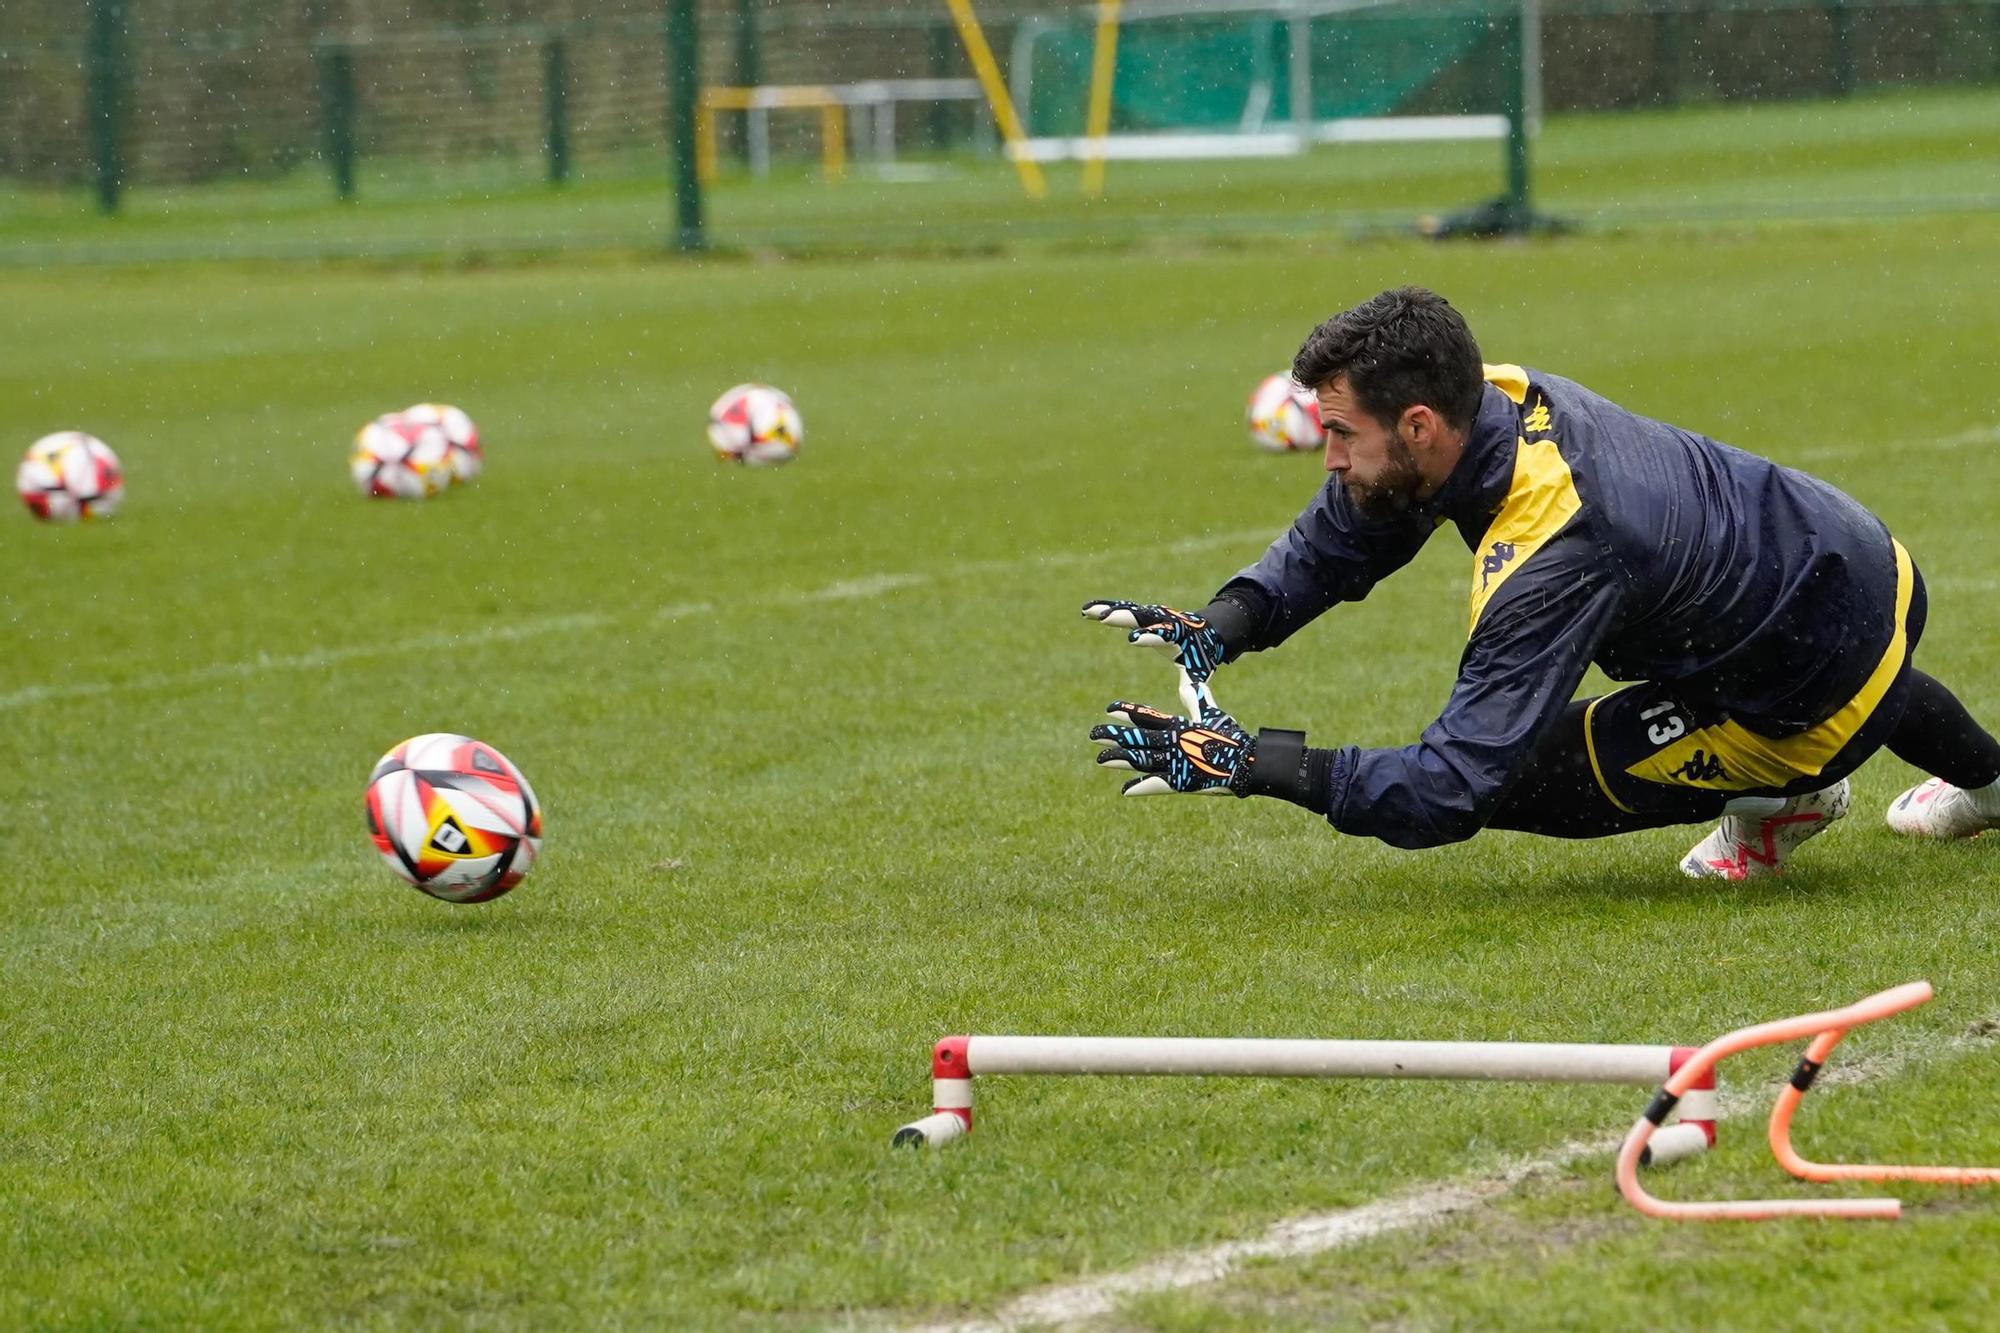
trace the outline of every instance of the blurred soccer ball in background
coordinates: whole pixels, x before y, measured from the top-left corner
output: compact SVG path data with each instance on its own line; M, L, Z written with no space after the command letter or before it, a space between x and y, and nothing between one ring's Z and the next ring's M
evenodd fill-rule
M1250 396L1246 411L1246 421L1252 441L1262 448L1275 452L1320 450L1325 444L1316 396L1297 386L1286 374L1274 374L1263 379Z
M424 499L450 486L454 478L450 440L441 421L414 419L406 413L389 413L371 422L358 432L350 459L350 475L361 494L382 498Z
M456 406L434 403L419 403L408 408L397 415L405 421L421 426L434 426L443 432L447 446L447 456L453 482L459 484L469 483L477 477L483 468L484 458L477 429L470 416Z
M104 442L84 432L66 431L45 436L31 444L16 472L16 490L32 514L45 521L68 522L105 517L115 512L123 493L123 470L116 455Z
M751 465L767 465L787 462L796 456L803 439L803 420L791 399L780 390L758 383L744 383L731 388L716 401L709 413L708 435L719 458Z
M526 779L501 753L484 743L453 733L430 733L406 740L381 758L370 777L366 797L367 826L378 852L397 875L426 894L453 903L478 903L497 898L519 884L537 857L541 835L541 810Z

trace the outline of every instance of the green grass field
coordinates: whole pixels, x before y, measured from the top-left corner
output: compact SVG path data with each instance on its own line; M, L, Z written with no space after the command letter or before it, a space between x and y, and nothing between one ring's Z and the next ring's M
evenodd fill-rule
M710 244L726 252L953 252L1009 246L1120 247L1138 238L1193 238L1234 242L1407 230L1418 215L1444 215L1502 192L1502 149L1491 143L1348 145L1298 159L1112 164L1102 199L1083 199L1076 165L1051 167L1048 199L1028 200L1011 170L989 157L923 163L942 176L894 181L869 176L865 162L838 185L796 166L767 183L729 175L707 197ZM2000 209L2000 88L1884 90L1846 101L1552 116L1534 146L1535 204L1568 223L1589 229L1770 219L1845 219ZM445 164L363 159L358 200L337 204L324 172L304 169L280 181L132 190L119 218L102 218L90 193L0 188L0 264L260 257L473 257L660 249L674 227L664 148L584 162L577 182L557 190L540 183L540 163Z
M869 1327L992 1314L1021 1292L1539 1155L1629 1125L1639 1091L1428 1085L993 1079L977 1136L945 1152L891 1154L892 1128L928 1109L928 1044L946 1031L1685 1041L1928 976L1938 1002L1850 1041L1845 1060L1904 1076L1818 1093L1801 1121L1809 1151L2000 1162L1999 1051L1978 1036L2000 1012L2000 847L1895 841L1879 814L1912 773L1885 756L1861 771L1857 812L1775 883L1691 884L1674 865L1699 828L1576 845L1502 834L1422 855L1346 840L1288 806L1117 798L1083 734L1111 697L1171 698L1161 666L1075 614L1091 595L1199 602L1284 525L1320 482L1314 458L1261 456L1241 439L1240 401L1324 314L1399 281L1433 284L1468 312L1490 356L1560 370L1643 410L1812 468L1871 503L1916 554L1932 596L1920 662L2000 720L2000 623L1990 559L2000 316L2000 221L1992 217L1579 238L1493 247L1274 240L1254 248L822 262L605 263L471 271L260 265L0 274L0 440L83 426L114 444L129 471L124 513L79 529L0 521L0 872L10 916L0 940L0 1327ZM1906 1222L1674 1229L1623 1209L1597 1152L1446 1226L1127 1305L1114 1325L1698 1326L1986 1327L2000 1286L2000 1200L1912 1186ZM1444 699L1463 634L1467 556L1446 534L1389 586L1220 677L1219 694L1250 725L1306 726L1317 742L1404 743ZM545 860L509 898L455 909L394 883L362 832L361 788L376 756L413 732L474 733L520 764L547 805ZM458 401L480 420L491 462L478 485L417 506L361 501L344 477L346 442L370 414L425 397ZM718 467L700 434L709 399L752 376L788 387L810 427L801 461L767 473ZM1724 1069L1750 1104L1714 1156L1654 1181L1678 1196L1805 1194L1768 1162L1755 1119L1793 1055L1771 1050Z

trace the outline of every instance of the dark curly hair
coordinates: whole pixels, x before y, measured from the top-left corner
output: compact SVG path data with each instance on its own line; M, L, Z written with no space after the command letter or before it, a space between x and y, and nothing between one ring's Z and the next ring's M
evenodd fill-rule
M1405 286L1384 292L1323 322L1307 338L1294 359L1291 377L1310 392L1344 373L1359 404L1385 424L1392 424L1412 405L1429 406L1455 428L1468 430L1482 400L1483 372L1481 351L1466 321L1443 297L1423 287Z

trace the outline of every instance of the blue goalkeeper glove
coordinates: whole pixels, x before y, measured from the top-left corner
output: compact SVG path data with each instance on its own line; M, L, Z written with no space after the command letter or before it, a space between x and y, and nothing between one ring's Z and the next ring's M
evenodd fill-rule
M1131 702L1114 702L1106 710L1117 722L1093 727L1089 737L1104 747L1096 757L1099 765L1135 771L1144 775L1125 782L1121 794L1133 796L1170 793L1227 794L1240 785L1237 774L1247 777L1247 766L1257 742L1198 685L1184 688L1183 699L1192 698L1198 710L1195 722Z
M1220 635L1204 617L1163 606L1126 601L1097 599L1083 604L1083 617L1128 630L1129 643L1156 648L1168 653L1196 684L1206 681L1227 658L1227 649Z

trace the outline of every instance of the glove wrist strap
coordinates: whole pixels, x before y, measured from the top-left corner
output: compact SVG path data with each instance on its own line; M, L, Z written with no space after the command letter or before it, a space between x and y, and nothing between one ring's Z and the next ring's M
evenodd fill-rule
M1226 650L1226 659L1233 661L1241 657L1256 639L1269 615L1260 597L1247 589L1231 589L1225 594L1219 594L1199 613L1222 642Z
M1237 797L1272 796L1306 805L1308 788L1304 731L1266 728L1259 730L1250 755L1231 778L1230 789Z

